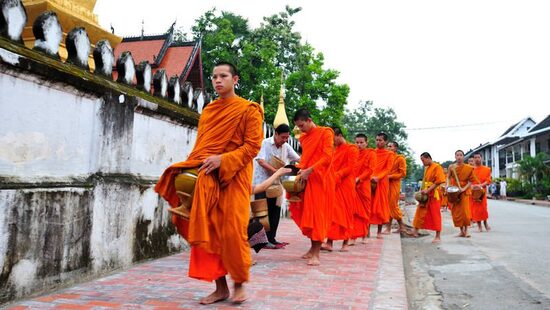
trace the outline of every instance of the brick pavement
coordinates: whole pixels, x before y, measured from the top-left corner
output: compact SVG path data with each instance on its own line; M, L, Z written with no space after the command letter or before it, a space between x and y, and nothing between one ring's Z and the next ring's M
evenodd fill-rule
M8 309L105 309L112 308L135 309L194 309L198 308L221 309L406 309L407 305L400 239L398 235L385 236L384 240L370 239L367 245L359 243L346 253L336 252L321 254L321 267L309 267L300 256L307 250L309 243L290 220L283 220L280 225L278 240L291 243L283 250L263 250L252 257L258 262L251 270L251 281L246 285L250 299L239 307L227 301L208 306L200 306L197 301L212 291L215 285L186 277L188 262L188 253L183 253L141 264L103 278L29 300L20 301L9 306ZM336 242L335 247L339 248L342 242Z

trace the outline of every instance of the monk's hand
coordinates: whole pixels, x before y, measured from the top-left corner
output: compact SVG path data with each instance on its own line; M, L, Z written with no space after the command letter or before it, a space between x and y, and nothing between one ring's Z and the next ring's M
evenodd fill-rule
M375 181L373 182L378 183L379 179L378 177L373 177L372 176L371 181Z
M360 178L356 177L355 182L356 184L360 182Z
M313 169L311 167L306 169L301 169L298 173L298 174L300 177L300 179L306 181L311 173L312 173Z
M426 195L430 192L426 189L424 190L423 191L422 189L421 194L426 194Z
M206 175L207 174L208 174L221 166L221 160L222 156L220 155L213 155L208 157L203 161L202 165L199 169L199 171L204 170Z

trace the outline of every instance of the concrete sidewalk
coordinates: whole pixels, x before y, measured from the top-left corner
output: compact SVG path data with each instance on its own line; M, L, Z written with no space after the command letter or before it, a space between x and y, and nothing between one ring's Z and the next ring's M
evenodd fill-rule
M198 305L198 300L213 291L214 284L191 279L186 276L188 265L188 253L183 253L141 264L127 270L87 283L29 300L20 301L11 305L6 309L104 309L113 308L136 309L194 309L198 308L221 309L407 309L407 301L400 238L399 234L385 235L383 240L369 239L367 245L359 243L346 253L334 252L321 254L321 267L310 267L300 257L308 248L309 242L300 232L291 220L283 220L280 226L278 240L291 243L285 249L273 250L263 250L258 254L252 254L257 263L251 270L251 281L246 285L250 299L242 305L235 305L227 301L208 306ZM334 247L339 248L342 242L336 242Z

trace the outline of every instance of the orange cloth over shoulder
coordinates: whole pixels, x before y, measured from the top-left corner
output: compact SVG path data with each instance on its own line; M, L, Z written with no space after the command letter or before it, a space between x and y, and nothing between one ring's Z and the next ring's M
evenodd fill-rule
M173 207L178 206L179 202L174 186L174 178L182 169L197 167L210 155L222 155L220 168L207 175L201 171L196 182L189 222L178 216L171 217L178 231L192 246L190 261L189 275L194 278L211 281L229 273L236 282L244 282L248 280L248 272L251 261L247 233L247 226L250 212L249 197L251 193L252 173L252 160L259 152L263 138L262 127L263 118L259 105L236 96L229 98L215 100L204 109L199 121L198 132L194 148L186 161L174 164L165 170L154 189Z
M401 220L403 215L399 206L399 202L401 187L401 181L406 175L407 166L405 157L399 154L395 154L392 168L389 174L389 200L390 214L391 218L397 220Z
M335 203L332 209L332 222L326 237L332 240L346 240L350 238L352 234L355 213L358 206L357 195L355 189L355 176L354 169L358 156L358 148L352 144L345 143L336 147L332 163L332 169L334 173L335 181ZM366 218L365 210L363 208L361 215Z
M424 229L437 231L441 231L442 226L441 211L441 203L440 187L439 185L445 183L445 175L442 167L438 163L432 162L429 166L425 168L424 179L423 177L424 182L429 182L438 186L428 194L428 200L423 207L419 206L417 207L413 222L413 227L419 229Z
M390 173L392 166L394 157L394 153L386 149L377 149L375 150L376 154L376 162L373 177L378 177L379 179L374 195L373 200L370 218L369 220L371 224L375 224L380 225L389 222L390 217L389 202L388 200L389 196L389 185L388 174Z
M474 173L478 179L472 183L475 184L481 184L487 182L485 188L485 193L481 201L477 201L472 199L472 204L471 208L472 214L472 220L477 222L480 221L484 221L488 219L487 198L487 186L492 182L491 173L491 168L484 166L474 167Z
M359 151L359 155L358 160L356 164L355 171L356 177L360 180L356 185L356 190L359 198L362 204L366 211L368 217L370 218L372 203L371 185L370 181L373 173L376 160L376 154L374 150L368 148Z
M469 226L471 218L470 205L471 188L469 188L460 195L460 200L458 203L452 204L452 208L451 210L453 221L455 227ZM455 165L460 185L460 188L464 188L469 182L474 182L475 180L474 174L473 172L474 168L467 164L463 164L459 165ZM450 185L457 186L455 178L451 170L449 181Z
M302 148L302 155L298 166L302 169L314 167L313 172L309 175L304 192L302 192L302 202L298 204L293 204L291 209L292 217L304 235L314 241L322 241L325 239L330 221L330 213L331 207L334 201L334 179L330 168L333 155L333 140L334 134L331 128L316 126L308 132L301 135L300 140Z

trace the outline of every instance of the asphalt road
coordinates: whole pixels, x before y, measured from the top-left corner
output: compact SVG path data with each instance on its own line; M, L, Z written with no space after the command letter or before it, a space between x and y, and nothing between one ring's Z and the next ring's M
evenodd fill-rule
M510 202L489 200L489 223L493 229L489 232L478 233L476 227L471 229L471 239L455 237L459 230L453 227L450 212L443 212L443 226L442 243L438 245L431 244L434 232L424 231L432 235L416 239L402 238L403 257L407 283L407 292L410 309L550 309L550 208ZM405 214L412 220L416 207L405 207Z

